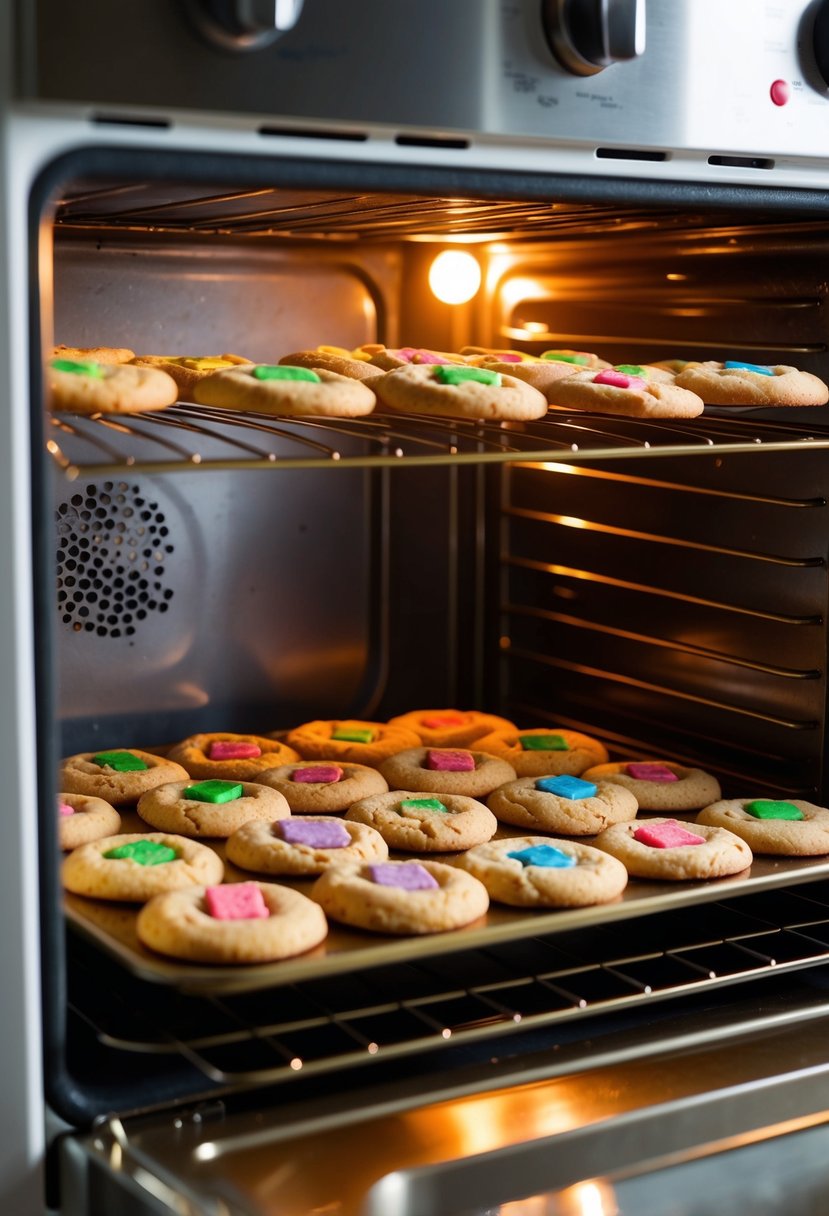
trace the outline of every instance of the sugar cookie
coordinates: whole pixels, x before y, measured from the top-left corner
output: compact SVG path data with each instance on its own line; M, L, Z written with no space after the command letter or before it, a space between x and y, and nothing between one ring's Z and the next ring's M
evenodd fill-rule
M595 838L594 846L609 853L622 862L632 877L674 881L717 878L741 872L752 863L752 851L744 840L725 828L695 823L687 826L667 818L650 818L611 826Z
M634 795L641 810L661 812L697 810L719 799L721 795L720 786L716 778L700 769L683 766L670 761L648 760L615 762L593 766L582 773L583 780L608 782L622 786Z
M458 858L455 864L481 881L494 901L512 906L533 907L578 907L605 903L618 898L628 883L628 875L624 865L608 853L578 842L547 837L527 836L505 840L491 841L473 848Z
M612 366L594 353L564 349L560 350L551 349L543 352L540 357L544 360L567 363L576 371L587 369L599 369L608 368Z
M701 414L704 407L702 398L678 383L663 383L609 369L598 371L580 371L559 381L554 386L550 401L555 407L650 418L690 418Z
M117 834L121 826L121 817L110 803L101 798L69 793L58 793L58 829L60 850L67 851L100 838Z
M160 356L150 355L136 356L130 361L137 366L154 367L165 372L176 382L180 399L185 400L191 399L196 384L205 377L221 370L226 370L238 365L251 364L250 360L234 354L224 354L207 356Z
M744 840L754 853L784 856L811 856L829 854L829 810L799 799L783 800L745 798L719 801L703 808L697 817L696 823L726 828Z
M282 819L272 823L249 821L232 834L227 841L226 852L228 860L245 870L276 875L318 875L331 866L351 862L381 861L388 857L388 846L379 832L364 823L324 817L306 815Z
M486 889L477 879L454 866L423 860L408 862L391 861L363 865L351 864L329 868L315 883L310 894L331 919L375 932L406 935L442 932L461 928L480 918L487 911L489 899Z
M375 395L365 382L330 371L280 365L251 364L215 373L202 379L193 390L193 400L201 404L280 416L307 417L356 417L370 414L376 406Z
M538 359L531 361L525 360L520 362L502 361L496 356L484 356L471 357L468 362L473 366L485 368L497 374L508 375L523 381L542 393L548 401L552 399L551 395L558 381L572 375L577 369L569 363Z
M147 903L139 913L136 928L139 940L146 946L164 955L195 962L227 964L264 963L297 956L319 945L327 937L328 927L321 907L301 893L277 884L250 882L224 885L218 889L202 886L158 896Z
M402 727L415 732L424 746L437 748L468 747L481 737L493 731L515 729L513 722L495 715L472 710L464 711L453 709L426 709L407 712L389 719L389 725Z
M388 790L388 783L375 768L364 765L310 760L288 764L268 770L258 775L258 781L280 792L290 806L292 814L318 814L342 812L361 798Z
M372 796L355 803L346 814L346 820L368 824L379 832L390 848L410 852L451 852L466 849L489 840L497 830L497 821L491 811L482 803L472 798L453 794L431 794L427 791L406 791L400 790Z
M51 358L82 362L91 361L99 363L128 363L135 357L134 352L127 348L117 348L101 346L85 348L81 348L63 345L57 345L52 348Z
M99 413L129 413L160 409L176 401L178 394L176 383L170 376L156 368L140 367L127 363L60 358L51 360L46 369L46 387L50 405L53 410L87 415Z
M62 865L62 881L65 888L78 895L117 901L142 902L159 893L197 884L220 883L225 869L220 858L212 849L195 841L170 833L115 834L83 845L67 855Z
M181 765L190 776L201 779L217 778L256 781L259 773L298 759L297 753L285 744L264 736L226 732L192 734L168 750L168 758Z
M764 365L732 361L722 363L708 362L684 368L677 376L676 387L692 391L708 404L724 406L819 406L829 402L829 387L817 376L786 365Z
M288 733L286 742L305 759L325 759L372 766L377 766L394 753L419 745L420 740L416 732L388 724L357 720L315 720L301 725Z
M511 375L503 375L485 368L440 365L436 366L408 365L387 373L375 386L378 397L386 407L397 412L489 420L531 420L547 414L547 400L537 389Z
M393 370L411 365L441 365L464 364L466 360L459 354L434 351L423 348L404 347L395 349L384 347L371 355L371 363L379 369L385 371Z
M142 819L157 829L176 833L189 837L227 837L250 820L263 820L270 822L290 815L290 808L281 794L267 786L248 782L236 782L220 779L199 780L195 778L166 784L148 792L139 799L137 810Z
M550 775L542 777L526 777L504 784L489 796L486 803L500 822L522 827L570 836L594 835L615 823L635 819L638 807L636 797L623 786L609 782L589 782L584 779L567 775Z
M590 766L607 760L607 751L599 741L590 736L574 731L561 728L534 728L523 730L516 729L495 731L478 740L477 745L480 750L507 760L519 777L540 776L551 774L567 774L577 776Z
M383 369L364 359L355 358L346 352L340 354L318 349L294 352L285 356L279 360L279 365L285 365L330 371L344 376L371 383L384 374Z
M188 778L187 770L177 763L163 757L133 748L107 750L77 754L62 761L59 778L59 788L69 793L86 795L103 799L116 807L136 802L140 796L149 790L169 782Z
M391 790L405 789L457 794L471 798L484 798L499 786L515 779L515 770L505 761L482 751L461 749L416 747L394 754L379 767Z

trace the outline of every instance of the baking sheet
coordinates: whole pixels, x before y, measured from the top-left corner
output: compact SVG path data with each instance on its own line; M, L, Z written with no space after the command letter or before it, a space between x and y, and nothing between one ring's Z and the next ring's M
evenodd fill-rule
M688 882L654 882L631 878L624 893L614 902L585 908L552 910L518 909L492 903L486 915L460 930L416 937L391 937L342 926L330 920L327 940L312 950L294 958L266 964L231 965L192 963L168 959L146 948L137 938L136 923L140 905L95 900L65 893L65 909L68 922L141 979L174 987L186 992L217 995L298 982L391 963L404 963L464 949L481 948L516 939L555 933L591 925L605 925L642 915L829 876L829 855L816 858L777 858L756 856L750 868L740 874L715 880ZM226 881L243 881L258 877L235 867L224 858L224 841L201 841L214 847L225 861ZM122 832L145 831L148 826L132 812L122 812ZM279 879L261 875L263 880L275 881L307 894L315 879ZM502 826L494 838L501 839L528 835L525 831ZM453 854L430 854L431 860L450 861ZM391 853L392 858L413 860L413 854ZM694 815L675 814L675 818L691 823ZM589 844L592 838L578 838Z

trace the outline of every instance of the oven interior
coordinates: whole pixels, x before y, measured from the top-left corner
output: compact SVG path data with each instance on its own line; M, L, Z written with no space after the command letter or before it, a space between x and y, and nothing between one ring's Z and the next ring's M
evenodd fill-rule
M275 1135L348 1105L371 1113L434 1091L463 1095L537 1069L565 1079L601 1061L624 1065L725 1042L748 1027L819 1018L829 944L829 878L820 863L767 864L751 889L701 884L604 917L503 925L492 939L466 946L462 934L296 979L213 989L150 980L61 918L50 775L57 756L100 746L162 746L201 729L281 730L314 717L384 718L425 704L484 708L526 725L561 725L599 736L615 757L663 757L714 771L728 793L825 800L827 482L824 410L708 410L698 420L658 422L562 412L520 427L423 418L306 422L222 413L186 403L150 418L44 417L34 466L45 524L37 558L44 642L41 692L45 900L47 1069L52 1107L76 1126L106 1119L96 1152L110 1163L119 1133L159 1114L199 1145L215 1111L254 1121L264 1109ZM679 357L790 363L829 377L825 304L829 235L816 216L569 202L566 187L544 200L427 192L418 195L199 178L157 169L143 176L77 173L51 185L37 222L48 234L35 310L43 345L126 345L140 353L238 353L260 362L324 342L350 348L369 341L450 350L470 343L539 353L552 347L591 350L616 363ZM469 305L442 305L428 290L429 264L446 247L471 251L483 270L483 288ZM222 1192L228 1211L291 1211L243 1189ZM110 1193L99 1177L101 1211Z

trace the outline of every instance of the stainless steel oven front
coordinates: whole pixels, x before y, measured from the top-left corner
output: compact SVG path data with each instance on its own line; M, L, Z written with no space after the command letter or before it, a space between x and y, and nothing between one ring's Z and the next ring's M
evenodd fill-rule
M464 932L395 940L334 930L321 953L261 968L175 966L137 946L134 909L62 897L53 801L58 757L95 746L164 745L200 729L279 731L316 716L383 719L428 703L487 708L522 723L582 728L619 756L661 756L712 770L728 791L826 802L827 428L823 409L715 410L684 424L559 413L519 428L455 420L304 423L179 405L146 419L52 415L43 409L43 358L54 343L175 351L237 350L261 362L316 343L595 349L612 363L684 357L795 364L827 378L827 4L707 1L453 0L452 5L167 3L3 5L3 158L0 463L0 665L6 694L0 754L7 794L0 902L4 967L0 1184L8 1211L390 1214L418 1216L656 1211L667 1189L689 1216L699 1193L737 1211L732 1176L751 1171L754 1204L781 1211L779 1162L788 1160L786 1206L797 1213L824 1191L825 962L829 947L829 870L825 858L756 858L749 873L716 884L633 884L614 906L525 914L500 906ZM478 295L460 306L437 301L427 283L434 255L449 248L471 252L483 276Z

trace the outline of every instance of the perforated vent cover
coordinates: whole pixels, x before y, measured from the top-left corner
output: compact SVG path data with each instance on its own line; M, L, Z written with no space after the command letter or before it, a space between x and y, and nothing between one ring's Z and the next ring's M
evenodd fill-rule
M166 613L174 591L165 585L165 560L174 550L168 540L169 530L157 503L145 498L138 486L122 481L107 481L98 486L90 485L57 507L57 601L63 624L76 630L115 638L132 635L149 613Z

